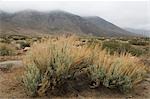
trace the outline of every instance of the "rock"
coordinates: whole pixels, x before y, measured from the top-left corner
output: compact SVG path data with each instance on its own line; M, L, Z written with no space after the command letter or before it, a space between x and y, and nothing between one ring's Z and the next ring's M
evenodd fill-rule
M134 96L130 95L126 97L126 99L130 98L134 98L132 97Z
M11 64L2 64L4 65L0 64L0 69L2 72L6 72L10 70L12 68L13 64L9 63Z
M18 60L14 61L8 61L0 62L0 69L3 70L1 69L6 70L7 70L11 68L16 68L22 66L23 66L23 64L21 60Z
M31 47L26 47L22 50L25 52L31 49L29 48Z

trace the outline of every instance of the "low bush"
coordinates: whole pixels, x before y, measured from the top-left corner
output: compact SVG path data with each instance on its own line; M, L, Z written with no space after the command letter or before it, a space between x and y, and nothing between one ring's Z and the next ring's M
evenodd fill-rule
M49 39L33 44L33 45L30 50L27 54L24 60L24 63L26 67L26 70L22 79L23 79L23 84L25 87L26 92L31 96L35 96L38 95L42 96L44 95L49 91L53 92L55 89L59 89L62 85L68 81L66 80L72 80L77 77L74 75L80 71L83 71L90 75L88 76L91 80L91 82L96 82L98 86L103 85L109 88L118 88L122 91L126 91L132 88L132 87L143 79L145 73L145 67L141 64L137 63L137 60L133 58L133 60L131 55L110 55L107 51L103 50L100 49L99 45L97 45L90 47L89 45L77 46L78 44L76 43L78 39L77 37L60 37L55 40Z
M145 75L146 71L145 70L145 66L143 64L139 64L137 60L133 58L129 55L120 55L119 57L106 55L102 59L101 55L97 61L97 64L89 69L90 73L89 75L91 78L93 83L95 81L96 84L99 84L94 86L96 87L100 85L104 85L106 87L110 88L114 88L118 89L123 92L127 92L131 89L141 81Z
M129 43L133 45L144 46L148 45L149 43L146 41L142 41L139 39L132 39L134 40L130 40Z
M59 40L55 41L50 40L44 41L40 42L42 43L35 44L32 46L29 53L25 59L25 63L28 68L25 70L27 71L24 76L23 79L27 92L31 94L28 94L33 96L36 94L40 95L41 96L45 94L48 89L52 91L56 88L57 88L66 82L67 79L72 79L76 76L74 74L79 71L91 65L93 59L92 56L94 49L93 51L89 50L91 49L86 47L84 48L80 48L76 47L75 42L76 40L73 38L59 38ZM30 72L32 67L37 69L34 69L35 71ZM36 77L36 71L39 71L39 73L37 73L37 75L41 75ZM31 81L37 81L35 82L29 82ZM39 80L40 78L40 82ZM37 85L38 83L38 87ZM34 92L33 90L34 88Z
M26 40L28 37L21 35L11 35L7 37L10 39L17 40Z
M0 43L10 43L10 42L3 38L0 38Z
M41 76L39 70L36 66L32 64L33 65L28 65L26 66L26 70L25 74L27 75L23 76L23 81L26 93L30 96L35 96L37 92L38 87L41 79Z
M116 52L120 54L121 53L127 52L130 53L135 56L139 56L145 53L141 50L139 49L137 49L133 47L129 44L127 43L123 43L116 41L104 41L102 45L102 48L105 49L111 53L109 54L113 54L116 53Z
M20 46L21 49L24 49L26 47L30 47L30 43L26 41L22 40L21 41L17 41L17 42Z
M0 56L4 56L8 55L6 56L10 55L14 55L15 53L15 49L12 45L5 43L0 43Z

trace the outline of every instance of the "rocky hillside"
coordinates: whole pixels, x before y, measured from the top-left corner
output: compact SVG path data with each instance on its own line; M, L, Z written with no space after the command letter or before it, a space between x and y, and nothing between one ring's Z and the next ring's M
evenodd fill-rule
M0 12L0 34L3 35L7 34L34 35L54 34L73 33L84 35L89 34L87 35L102 36L131 36L135 35L130 32L126 31L115 25L99 17L83 17L66 12L62 11L41 12L30 10L25 10L23 11L22 11L14 13L8 13L1 11Z

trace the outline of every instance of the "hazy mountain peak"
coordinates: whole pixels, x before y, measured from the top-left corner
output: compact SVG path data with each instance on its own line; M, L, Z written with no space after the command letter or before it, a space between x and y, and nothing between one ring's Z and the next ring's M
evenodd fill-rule
M48 13L53 14L66 15L74 15L74 14L61 10L55 10L51 11Z

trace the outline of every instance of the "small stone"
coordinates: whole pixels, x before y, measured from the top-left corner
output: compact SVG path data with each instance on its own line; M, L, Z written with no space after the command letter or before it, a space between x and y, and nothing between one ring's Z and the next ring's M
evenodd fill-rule
M132 95L125 97L128 99L129 98L133 98L133 96Z

